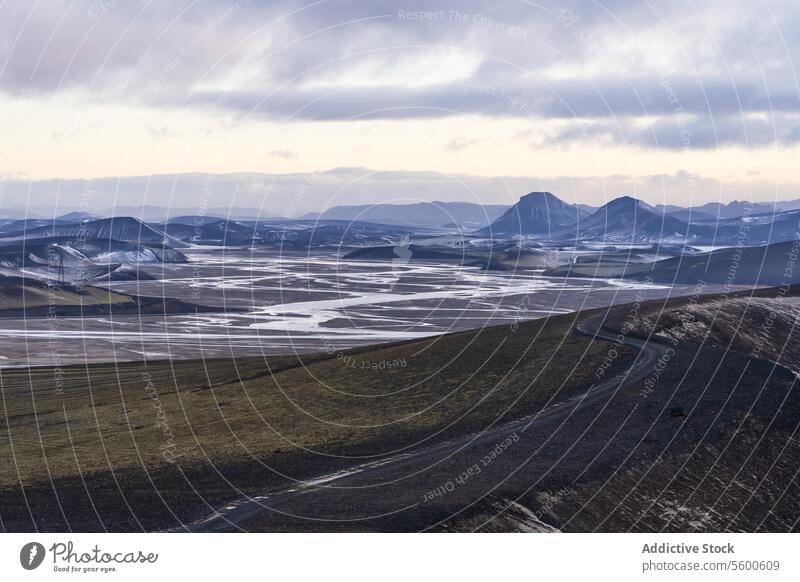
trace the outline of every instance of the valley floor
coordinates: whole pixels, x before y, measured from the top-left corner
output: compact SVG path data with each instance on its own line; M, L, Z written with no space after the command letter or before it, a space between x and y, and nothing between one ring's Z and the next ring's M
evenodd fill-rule
M126 362L131 361L235 358L337 351L384 342L417 339L493 325L511 325L524 320L642 300L694 294L696 285L676 285L609 279L550 278L532 270L487 271L479 267L427 262L389 263L342 259L335 251L318 250L311 256L307 253L278 253L268 249L187 249L192 262L142 266L150 279L101 283L107 290L87 286L71 305L48 305L46 290L24 309L0 310L1 363L4 367ZM707 285L705 294L723 289L722 285ZM105 293L115 301L101 301Z

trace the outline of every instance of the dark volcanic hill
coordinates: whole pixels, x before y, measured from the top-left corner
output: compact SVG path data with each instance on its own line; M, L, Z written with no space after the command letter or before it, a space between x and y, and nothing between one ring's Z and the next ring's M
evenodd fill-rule
M66 237L73 237L77 240L92 238L116 240L120 241L168 244L172 246L184 246L177 240L170 237L162 231L154 228L132 217L119 217L72 224L57 224L4 234L1 239L10 240L27 240L43 238Z
M664 241L684 241L689 231L689 225L656 209L633 197L624 196L611 201L592 215L582 220L579 226L578 238L619 243L629 242L631 243Z
M585 212L574 206L567 204L549 192L533 192L524 196L491 225L478 232L483 235L536 235L549 236L554 233L576 224L586 216Z
M249 245L260 239L255 226L222 219L204 224L190 225L178 223L170 223L165 225L164 229L167 234L181 241L212 245Z
M26 219L12 219L0 221L0 233L4 236L9 236L13 234L19 234L25 231L31 230L42 227L65 224L65 222L59 220L49 219L28 218Z
M782 285L800 282L800 271L794 265L800 252L800 245L793 240L764 246L750 247L731 247L703 254L669 258L652 264L651 269L632 275L638 279L648 275L656 282L683 283L695 284L701 281L731 285Z
M46 266L54 268L61 264L72 266L89 262L100 264L116 263L125 264L148 263L185 263L189 260L183 253L165 245L91 238L79 240L69 237L57 237L29 240L0 241L0 267L15 269Z
M546 269L543 275L557 277L628 278L649 280L660 283L695 285L699 283L720 284L729 287L737 285L768 285L777 286L800 283L800 270L794 266L800 253L800 244L796 241L785 241L768 245L748 247L735 246L702 253L687 253L651 262L643 262L630 252L603 253L598 256L580 257L573 262Z
M736 218L702 221L692 225L691 230L694 235L694 242L701 241L705 243L721 246L726 245L737 245L754 246L793 240L797 239L800 228L800 209L774 213L772 212L757 214L749 214Z

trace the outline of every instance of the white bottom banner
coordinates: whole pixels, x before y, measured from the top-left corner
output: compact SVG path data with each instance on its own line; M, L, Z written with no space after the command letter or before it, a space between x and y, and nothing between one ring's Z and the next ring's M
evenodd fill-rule
M671 534L665 535L617 534L261 534L0 534L0 572L3 580L68 579L94 579L139 580L154 576L159 580L190 575L203 580L259 579L344 581L348 582L445 578L461 581L477 580L532 579L549 575L602 580L682 579L689 580L800 580L800 537L790 534Z

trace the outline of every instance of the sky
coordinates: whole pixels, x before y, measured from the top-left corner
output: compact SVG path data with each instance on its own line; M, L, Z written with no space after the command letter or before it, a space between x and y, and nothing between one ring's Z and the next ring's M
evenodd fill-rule
M341 204L456 200L510 204L527 191L550 190L566 201L598 205L621 195L634 195L653 204L697 204L738 199L765 201L800 198L800 87L796 67L800 53L800 4L795 0L622 1L434 0L421 1L261 0L0 0L0 214L22 206L96 209L130 205L167 205L184 208L253 207L270 216L292 216Z

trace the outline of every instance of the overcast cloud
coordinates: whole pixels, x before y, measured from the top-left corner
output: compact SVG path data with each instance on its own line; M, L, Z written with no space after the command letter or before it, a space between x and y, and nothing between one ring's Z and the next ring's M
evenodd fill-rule
M800 102L796 66L800 41L800 4L794 0L728 0L652 2L564 0L551 2L458 0L422 1L170 0L51 0L42 3L8 0L0 8L0 93L7 98L69 103L83 107L114 103L172 116L176 111L194 111L213 118L223 115L238 122L316 122L480 117L489 121L513 119L541 123L541 132L522 142L533 148L589 143L626 145L644 150L793 147L800 139ZM447 150L454 155L468 152L481 138L463 135L450 137ZM272 160L305 161L304 154L277 143L270 148ZM326 168L325 160L315 160L310 166Z
M791 0L747 3L734 1L648 3L610 2L439 1L318 2L221 0L156 2L139 0L51 1L45 3L11 0L0 9L0 58L4 64L0 84L4 91L42 93L71 90L84 91L89 99L133 100L164 107L188 105L230 109L248 115L321 120L360 117L415 117L478 113L494 116L524 116L567 118L611 118L692 114L699 132L712 131L716 122L726 126L744 114L799 113L798 84L794 71L800 35L800 4ZM449 63L453 78L425 78L429 72ZM746 131L736 141L747 143ZM798 119L783 118L796 127Z

